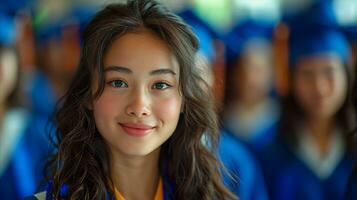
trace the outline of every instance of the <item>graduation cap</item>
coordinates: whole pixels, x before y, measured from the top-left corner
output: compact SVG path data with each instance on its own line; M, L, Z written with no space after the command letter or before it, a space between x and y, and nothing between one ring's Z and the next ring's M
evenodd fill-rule
M213 44L214 38L218 38L218 32L217 32L210 26L204 21L195 14L192 10L188 9L187 9L182 12L178 13L178 15L182 17L185 22L190 26L198 38L200 47L199 48L199 53L205 57L208 61L212 62L214 58L215 54L215 50Z
M334 29L323 28L319 27L315 27L314 29L307 30L303 32L292 33L290 40L290 46L289 59L290 67L294 66L299 59L303 57L310 56L325 54L333 54L338 56L344 63L348 63L351 57L350 47L346 38L340 30Z
M337 18L333 8L332 2L328 0L324 1L318 1L305 11L286 21L290 29L290 33L289 44L290 48L289 55L289 59L290 67L294 66L299 58L303 57L329 53L334 54L340 57L342 61L346 63L349 62L350 56L350 50L348 42L337 21Z
M14 44L16 36L15 23L14 19L10 16L0 12L0 43L1 45L10 46Z
M12 15L14 15L17 11L26 8L30 8L28 7L35 5L33 4L34 0L1 0L0 3L0 12L5 13Z
M304 29L313 28L316 26L327 28L339 28L339 25L335 11L331 0L319 0L313 2L309 7L302 11L293 15L284 15L283 20L289 27L291 31L296 31Z
M273 29L275 24L270 22L253 20L248 19L238 24L229 32L222 38L226 46L226 59L229 64L233 62L245 51L248 44L253 41L258 42L269 44L272 38Z

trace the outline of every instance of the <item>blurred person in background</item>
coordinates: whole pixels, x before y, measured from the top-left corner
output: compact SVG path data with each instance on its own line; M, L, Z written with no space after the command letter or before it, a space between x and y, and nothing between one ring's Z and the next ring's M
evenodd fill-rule
M31 157L26 147L25 142L26 128L28 121L28 112L24 107L23 97L21 94L22 90L20 86L23 81L19 64L19 59L15 43L17 33L16 28L16 23L13 15L9 15L1 12L0 15L0 194L2 199L22 199L27 195L32 193L35 189L35 178L33 177L33 173L30 173L28 168L31 162Z
M274 87L274 70L272 56L272 46L271 41L273 25L263 22L251 20L247 19L236 26L225 37L225 42L227 46L227 67L224 105L222 118L223 126L232 137L244 143L259 157L259 152L273 141L276 133L276 129L280 111L279 104L273 92Z
M352 118L349 98L351 82L350 52L348 43L342 33L336 30L315 26L305 30L291 33L290 44L290 91L284 102L277 146L271 148L273 153L268 153L264 162L264 167L270 166L266 170L272 199L341 199L346 188L348 176L351 172L355 157L346 136L352 127Z
M89 8L85 7L74 8L67 10L68 14L51 22L40 22L35 14L34 19L34 32L36 52L36 64L26 86L28 102L29 102L29 115L28 124L26 128L26 137L25 141L28 153L31 157L32 163L29 167L28 171L32 173L35 179L36 186L35 190L43 190L45 184L44 167L49 155L55 151L51 142L55 142L55 139L50 137L50 133L55 130L56 124L53 123L52 117L56 109L56 105L58 100L64 93L77 67L78 63L80 48L80 33L86 23L94 12ZM33 191L26 196L35 192Z
M0 194L6 199L22 199L40 189L44 189L40 186L44 183L44 176L43 169L45 164L46 158L53 150L50 142L49 133L55 126L50 120L55 109L57 100L63 93L78 63L80 44L80 31L86 22L94 11L86 8L71 9L71 13L62 19L58 19L57 23L42 25L41 28L35 27L37 32L38 62L38 70L33 66L27 66L33 64L26 51L31 52L29 39L33 39L29 33L25 38L24 32L31 33L30 29L32 25L30 21L20 21L23 20L30 20L25 16L16 17L20 23L18 35L15 34L15 24L13 18L1 16L1 37L2 43L1 54L2 56L0 94L3 126L2 131L0 150L2 176L1 177L1 190ZM20 100L25 101L29 108L26 112L16 109L11 109L17 102L10 93L14 93L14 86L17 81L20 85L19 90L28 93L22 95ZM15 36L19 36L16 46L19 50L20 60L17 59L17 55L15 49ZM21 68L25 74L18 75ZM17 66L19 63L25 66Z
M223 174L224 182L229 189L233 192L242 200L261 200L268 199L267 191L266 190L262 172L257 162L252 154L243 143L234 139L234 138L223 129L220 129L220 139L218 151L219 157L224 165ZM216 58L216 53L214 43L215 38L219 37L215 31L192 11L187 10L179 15L192 27L200 42L200 46L196 61L196 66L202 71L201 74L211 86L213 86L215 77L212 68ZM205 141L204 136L202 141Z
M275 143L264 150L265 159L262 163L269 191L272 199L342 199L347 186L348 177L352 170L356 155L351 142L348 138L348 134L354 127L355 122L350 99L350 93L352 82L351 52L349 44L345 36L339 29L331 3L327 1L317 1L303 12L285 19L290 28L289 41L289 91L283 102L282 113L278 137Z

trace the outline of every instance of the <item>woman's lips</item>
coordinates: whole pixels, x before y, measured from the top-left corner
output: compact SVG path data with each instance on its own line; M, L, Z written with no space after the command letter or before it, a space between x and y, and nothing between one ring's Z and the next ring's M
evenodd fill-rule
M148 135L155 127L144 124L128 123L119 123L123 130L129 135L138 137L142 137Z

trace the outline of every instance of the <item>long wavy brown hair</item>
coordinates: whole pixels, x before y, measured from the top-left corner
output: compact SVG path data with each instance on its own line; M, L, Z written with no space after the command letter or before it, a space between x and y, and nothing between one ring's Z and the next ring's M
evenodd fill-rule
M124 4L113 4L109 5L97 13L84 30L83 37L84 41L78 70L66 94L56 115L56 122L58 126L56 133L56 153L47 165L47 179L54 181L49 195L60 198L61 185L69 184L68 199L105 199L108 194L113 195L113 183L110 176L110 162L109 152L102 137L98 132L94 121L93 114L88 105L102 94L104 88L103 57L113 41L125 34L143 27L154 32L165 42L176 57L180 67L180 91L183 97L184 107L176 129L173 134L161 147L160 161L160 171L169 181L173 187L170 195L172 199L208 199L238 199L225 188L221 181L221 165L216 158L216 152L218 137L218 125L211 94L202 88L202 83L206 83L197 69L194 65L194 59L199 45L197 39L190 28L177 16L164 6L153 0L132 0ZM91 85L96 79L99 86L97 90L93 91ZM204 136L206 143L202 142Z

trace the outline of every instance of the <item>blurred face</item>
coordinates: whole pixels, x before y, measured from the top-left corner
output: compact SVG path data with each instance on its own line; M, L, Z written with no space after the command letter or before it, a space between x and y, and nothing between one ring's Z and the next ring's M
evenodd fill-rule
M7 50L1 51L0 52L0 104L3 104L6 99L14 89L16 85L17 75L18 66L17 65L17 59L14 51L6 49Z
M237 76L235 85L237 86L238 92L239 97L241 101L254 102L263 98L267 95L271 86L272 67L268 56L264 55L262 51L249 51L242 55L240 66L237 67Z
M338 57L324 55L326 56L318 56L303 58L297 63L296 70L294 77L293 87L295 96L308 117L312 117L322 119L331 118L338 110L342 105L346 97L347 89L347 79L343 64Z
M179 67L175 58L165 43L152 33L145 30L135 33L128 33L115 40L106 53L104 58L105 86L103 93L93 104L93 111L96 125L100 133L106 141L112 152L116 152L121 155L132 156L144 156L149 154L160 147L173 133L176 128L179 119L182 103L182 99L179 89Z

